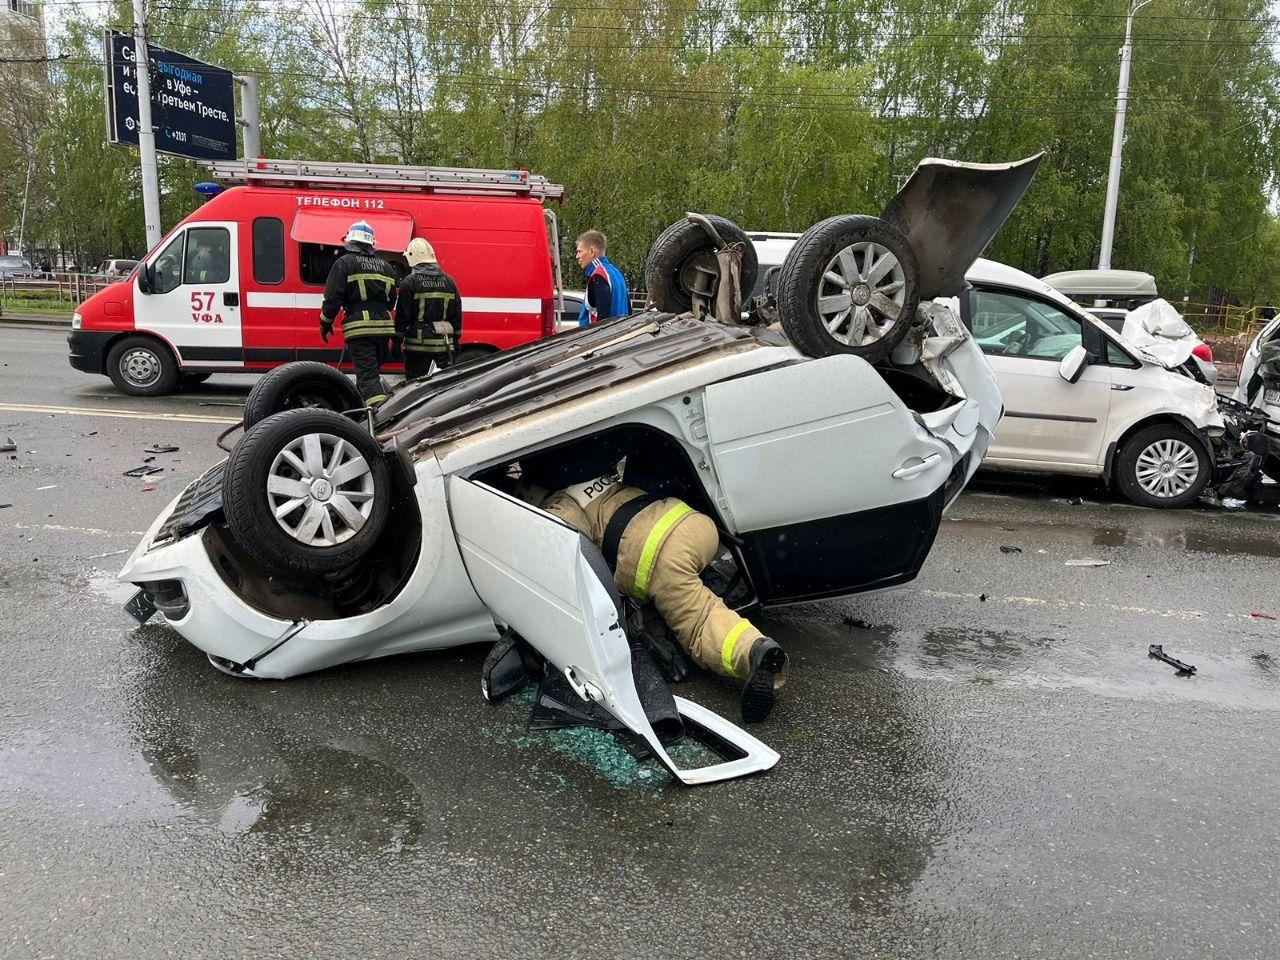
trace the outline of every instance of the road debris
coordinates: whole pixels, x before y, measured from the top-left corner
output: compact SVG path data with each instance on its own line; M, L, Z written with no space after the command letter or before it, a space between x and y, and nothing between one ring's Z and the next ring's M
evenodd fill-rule
M129 549L119 549L90 556L84 559L92 560L105 558L127 553Z
M1110 560L1091 558L1084 558L1065 561L1065 565L1071 567L1100 567L1112 564Z
M0 452L8 452L15 451L17 448L16 442L10 437L6 437L4 441L0 443Z
M42 491L53 489L57 487L57 484L50 484L36 488L37 492Z
M1001 553L1008 554L1015 554L1022 553L1022 548L1016 546L1002 545L999 548Z
M984 593L980 593L978 597L980 602L984 602L988 599L988 595Z
M1180 675L1191 675L1197 673L1197 668L1174 658L1164 652L1162 644L1149 644L1149 657L1163 661L1176 668Z
M0 509L11 508L13 504L9 503L0 503Z
M1277 620L1277 616L1275 616L1255 611L1250 614L1251 618L1263 619L1273 621Z
M125 471L122 475L126 477L141 478L148 478L164 471L164 467L153 467L144 464L144 465Z

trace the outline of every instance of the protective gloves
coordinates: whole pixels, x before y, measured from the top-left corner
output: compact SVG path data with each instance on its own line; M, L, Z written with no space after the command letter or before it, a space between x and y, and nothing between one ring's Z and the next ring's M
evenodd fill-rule
M333 321L321 315L319 322L319 329L322 342L327 343L333 331Z

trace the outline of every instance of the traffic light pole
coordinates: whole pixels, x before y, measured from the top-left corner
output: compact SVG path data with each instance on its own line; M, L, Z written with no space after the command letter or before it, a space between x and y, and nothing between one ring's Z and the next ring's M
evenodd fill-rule
M237 122L243 129L243 152L246 160L256 159L262 156L261 150L258 81L255 76L235 76L235 81L241 88L241 118Z
M146 242L148 251L153 250L164 236L161 223L157 159L151 109L152 105L149 49L146 36L144 0L133 0L134 26L134 49L138 97L138 132Z

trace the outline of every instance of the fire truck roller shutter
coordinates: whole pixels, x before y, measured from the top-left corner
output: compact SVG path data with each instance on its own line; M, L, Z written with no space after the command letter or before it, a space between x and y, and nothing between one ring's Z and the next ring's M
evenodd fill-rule
M295 242L340 246L351 223L362 219L373 228L376 240L376 250L401 252L406 248L413 232L413 216L407 212L396 210L374 210L351 208L302 207L296 211L290 234Z

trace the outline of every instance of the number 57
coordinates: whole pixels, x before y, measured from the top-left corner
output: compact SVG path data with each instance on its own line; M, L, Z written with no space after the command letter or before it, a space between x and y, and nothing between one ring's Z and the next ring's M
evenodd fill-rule
M191 308L194 313L205 313L211 310L215 293L211 291L193 291L190 295Z

